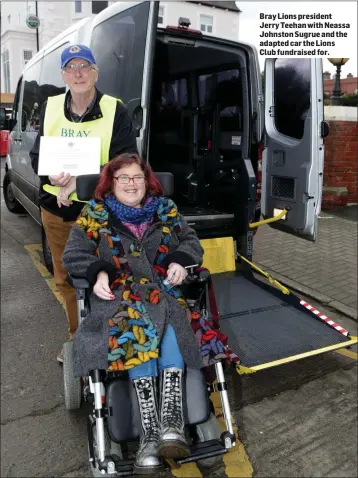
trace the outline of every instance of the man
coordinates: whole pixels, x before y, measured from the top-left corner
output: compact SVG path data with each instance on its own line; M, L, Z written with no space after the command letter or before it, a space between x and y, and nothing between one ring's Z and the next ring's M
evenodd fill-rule
M95 59L90 49L83 45L72 45L63 51L61 57L62 78L70 89L66 94L48 98L41 113L39 133L30 154L33 169L37 173L38 169L40 140L41 136L84 137L101 137L101 166L120 153L129 152L137 152L135 130L124 106L121 101L101 93L95 87L98 77L98 70ZM70 340L78 327L75 291L67 283L67 273L62 264L62 254L73 223L77 218L83 206L71 193L75 192L76 178L62 172L56 176L40 177L40 188L39 199L41 210L42 221L52 255L56 285L64 300L66 308ZM58 362L63 362L62 350L57 357ZM51 161L51 157L45 159Z

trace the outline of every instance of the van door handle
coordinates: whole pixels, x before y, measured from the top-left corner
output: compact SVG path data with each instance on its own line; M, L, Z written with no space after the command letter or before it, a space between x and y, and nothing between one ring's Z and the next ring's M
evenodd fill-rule
M324 138L328 136L329 134L329 126L327 122L326 121L322 121L321 124L321 137Z

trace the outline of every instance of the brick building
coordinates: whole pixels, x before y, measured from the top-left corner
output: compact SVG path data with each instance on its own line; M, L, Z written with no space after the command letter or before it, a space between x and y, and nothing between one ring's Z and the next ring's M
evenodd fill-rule
M332 209L354 203L358 203L357 189L358 179L358 128L357 115L358 111L357 107L329 106L325 108L325 119L328 121L330 130L329 136L324 140L325 146L324 175L323 173L323 194L322 209Z
M358 93L358 77L352 77L341 78L340 82L341 88L342 93L349 94ZM327 73L325 73L324 78L324 91L327 96L331 96L334 86L335 82L335 78L329 78ZM330 73L329 76L330 77Z

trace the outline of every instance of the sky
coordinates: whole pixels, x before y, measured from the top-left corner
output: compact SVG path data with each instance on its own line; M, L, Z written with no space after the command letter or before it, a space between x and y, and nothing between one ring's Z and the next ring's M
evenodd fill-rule
M239 40L253 44L259 51L259 45L261 30L259 26L263 20L259 19L259 12L275 14L282 13L292 14L309 13L332 13L332 19L328 21L334 23L350 23L351 27L349 30L344 30L349 34L348 38L338 40L330 38L326 40L335 40L340 46L334 52L334 57L341 57L350 58L348 62L342 67L341 78L346 78L348 73L352 73L354 77L358 76L357 65L357 1L344 2L338 1L306 1L300 2L278 1L264 1L260 2L250 1L237 1L236 4L241 10L239 22ZM336 69L325 57L323 60L323 70L335 73ZM264 67L264 56L259 56L261 71ZM273 41L277 38L263 38L262 41L267 39ZM265 20L265 22L270 22L270 20Z

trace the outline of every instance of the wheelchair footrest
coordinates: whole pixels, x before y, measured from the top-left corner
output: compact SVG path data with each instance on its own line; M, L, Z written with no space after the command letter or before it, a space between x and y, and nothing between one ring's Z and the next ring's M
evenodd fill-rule
M116 473L112 476L116 477L121 476L130 476L134 475L134 468L133 470L134 465L134 461L132 460L123 460L117 459L119 460L115 460L115 467Z
M219 440L209 440L204 442L195 444L191 446L191 455L185 459L175 460L178 464L183 464L215 456L224 454L228 451Z

